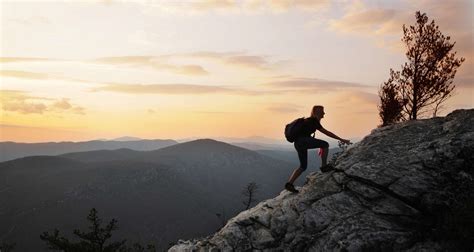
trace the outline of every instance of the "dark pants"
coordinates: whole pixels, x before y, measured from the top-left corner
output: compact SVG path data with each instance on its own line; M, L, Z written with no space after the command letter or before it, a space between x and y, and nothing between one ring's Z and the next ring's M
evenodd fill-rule
M300 163L300 167L303 171L307 169L308 157L308 149L321 148L327 148L330 146L329 145L326 141L314 138L310 136L302 136L304 137L299 137L295 140L294 144L296 151L297 149L298 156Z

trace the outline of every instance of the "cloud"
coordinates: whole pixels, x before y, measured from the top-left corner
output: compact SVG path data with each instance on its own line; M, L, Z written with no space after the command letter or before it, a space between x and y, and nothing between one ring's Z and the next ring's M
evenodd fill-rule
M18 112L25 114L31 114L36 113L41 114L47 110L47 108L45 104L39 103L20 101L22 102L15 102L9 101L11 102L6 102L2 104L2 106L3 110L7 111L11 111Z
M45 129L40 127L35 127L20 125L8 124L4 124L0 123L0 128L5 129L5 128L20 129Z
M0 77L18 78L22 79L37 80L59 80L76 82L85 83L90 83L91 81L84 80L71 78L64 77L57 75L53 75L44 73L32 72L25 71L11 70L0 70Z
M21 78L25 79L42 80L49 79L50 77L46 74L42 73L28 72L24 71L8 70L0 70L0 76L6 77Z
M196 65L183 65L185 66L181 66L175 69L174 69L176 73L178 73L186 75L205 75L209 74L202 66Z
M56 101L56 102L52 104L52 107L65 110L72 108L72 106L68 101L68 99L64 98L62 100Z
M41 58L15 57L0 57L0 63L5 63L24 62L37 62L54 61L58 61L58 59L45 58Z
M47 110L47 106L42 102L38 102L38 100L42 101L50 99L47 98L30 96L26 94L26 92L19 91L13 90L0 90L0 104L2 105L2 109L5 111L19 112L24 114L28 114L35 113L41 114Z
M180 64L175 62L189 62L189 60L194 60L208 61L213 61L231 67L242 67L250 69L265 70L270 70L276 67L284 61L269 61L270 56L262 55L254 55L243 52L224 52L200 51L199 52L170 54L160 55L125 56L105 57L82 61L80 60L73 60L42 58L34 58L6 57L0 58L0 62L4 63L25 62L76 62L92 64L99 64L116 66L135 67L143 67L160 71L168 71L176 74L192 76L197 76L208 75L209 73L202 65L194 64ZM40 74L6 70L1 72L4 76L24 78L30 77L35 78L39 78ZM41 77L48 78L47 74Z
M232 56L225 59L225 63L232 65L238 65L247 67L251 68L266 69L265 65L268 65L268 62L263 58L265 57L257 56L250 56L241 55L237 56Z
M301 111L302 107L302 106L297 105L293 104L275 104L268 106L266 109L267 111L275 113L281 113L285 114L290 113L295 113Z
M263 84L263 86L280 89L289 89L289 90L306 92L310 91L327 92L334 91L342 89L351 88L372 88L374 87L361 84L339 81L335 81L327 80L312 78L291 78L284 80L278 80L270 82Z
M84 107L76 106L77 107L73 107L69 110L76 114L83 115L85 115L86 114L85 109Z
M346 34L354 34L370 38L377 46L401 53L405 52L405 47L401 39L403 35L402 28L403 25L409 26L415 24L415 11L419 10L426 13L430 21L434 20L443 34L451 37L451 41L456 41L453 51L458 51L457 56L466 58L466 60L459 69L456 79L456 83L460 86L467 86L474 85L474 72L470 69L474 69L474 45L473 41L474 33L474 19L472 12L474 2L469 0L447 1L425 0L419 1L407 1L398 3L401 5L398 9L370 6L360 1L355 1L348 5L342 17L330 20L328 24L330 30Z
M430 20L434 20L439 25L442 32L455 38L461 39L472 46L473 27L472 6L472 1L445 1L425 0L423 1L408 1L400 3L402 6L398 8L386 8L378 6L374 7L367 5L360 1L354 1L346 7L345 11L342 17L330 20L328 24L331 30L342 33L359 34L359 35L373 37L377 44L394 46L389 43L384 43L380 42L382 36L397 36L392 39L399 41L402 35L402 25L411 25L415 23L415 11L420 10L427 13ZM466 36L466 32L471 35Z
M378 5L376 6L368 6L365 2L358 0L360 1L353 1L349 2L344 7L343 15L341 17L332 19L328 21L329 29L337 32L357 34L365 35L370 34L384 34L384 32L390 33L401 32L401 24L407 20L408 16L402 16L407 13L401 9L389 8ZM398 26L397 30L393 28Z
M282 12L286 12L293 8L311 12L316 12L328 9L331 5L331 1L327 0L269 0L271 1L266 1L266 2L273 11Z
M366 91L353 90L348 91L342 91L334 94L330 100L330 103L335 105L336 108L352 113L367 114L372 114L377 113L377 106L380 100L379 99L378 94L374 93L364 92Z
M132 66L136 67L141 66L149 67L158 70L167 70L172 71L178 74L195 75L203 75L210 74L201 65L178 65L169 63L169 62L189 59L198 60L209 60L217 62L221 64L233 67L237 66L251 69L264 70L270 70L282 62L273 62L269 61L270 56L248 54L244 52L225 52L197 51L199 52L170 54L153 56L149 55L145 56L125 56L100 58L93 60L94 63L115 65Z
M245 90L219 86L200 85L188 84L151 84L147 85L139 84L127 84L109 83L101 87L90 90L93 92L103 91L123 93L134 94L169 94L173 95L200 94L225 94L248 95L257 95L259 92L253 91Z
M99 58L91 61L95 63L115 65L120 65L136 67L148 67L159 71L162 70L167 70L178 74L189 75L205 75L209 74L202 66L198 65L177 65L171 64L166 62L169 56L165 57L155 56L122 56L118 57L113 57Z
M283 61L269 61L270 56L264 55L256 55L248 54L244 52L220 52L202 51L197 52L182 54L170 55L167 57L187 57L199 59L206 59L216 61L223 64L230 66L239 66L248 68L252 69L265 70L271 70L277 66Z
M309 12L317 12L328 9L331 5L331 1L327 0L204 0L182 1L169 1L159 2L140 0L136 0L135 3L139 3L149 10L150 9L160 10L162 12L172 14L197 15L210 13L229 14L254 13L252 14L266 13L275 13L275 14L288 12L292 9L296 9ZM146 13L154 13L149 11Z
M353 101L362 103L372 105L378 104L380 100L378 94L365 92L361 91L352 91L345 94L341 101Z
M228 57L241 55L245 53L241 52L223 52L203 51L197 51L199 52L186 53L165 55L165 56L172 57L176 56L181 57L193 57L198 58L217 59L224 59Z
M172 14L179 15L196 15L209 13L214 12L223 14L228 13L233 13L239 10L239 5L236 1L232 0L204 0L182 1L160 1L138 0L134 0L130 1L127 1L127 3L134 3L143 6L143 12L146 14L152 15L158 11L162 13ZM113 3L119 3L119 0L108 0L110 6L112 2Z
M202 11L216 10L223 9L232 9L236 8L236 2L233 0L200 0L196 1L183 1L187 7L193 9L193 10Z
M120 57L112 57L100 58L87 61L84 63L95 63L119 66L146 67L160 71L165 70L184 75L205 75L209 74L201 65L192 65L188 64L182 65L176 65L168 63L165 60L169 57L151 56L122 56ZM0 57L0 63L14 63L37 62L84 62L79 60L66 60L43 58L32 58L10 57ZM50 77L45 74L35 73L22 71L6 70L1 70L0 75L8 77L26 78L33 79L47 79Z
M59 100L45 97L40 97L28 95L28 93L23 91L13 90L0 90L0 102L3 111L16 112L24 114L42 114L46 112L55 112L60 113L71 112L77 114L85 114L85 109L82 107L73 105L69 103L68 99L64 98Z
M392 28L398 25L394 25L394 18L396 18L398 13L393 9L367 9L360 11L351 11L345 14L342 18L335 20L331 20L329 23L329 27L333 30L345 33L384 33L388 32L391 33L396 30ZM397 26L400 31L402 26Z

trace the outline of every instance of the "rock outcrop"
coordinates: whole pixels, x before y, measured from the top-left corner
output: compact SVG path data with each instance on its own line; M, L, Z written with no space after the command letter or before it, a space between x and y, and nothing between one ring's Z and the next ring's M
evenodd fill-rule
M267 200L229 220L225 227L210 237L189 241L180 241L168 251L334 251L389 250L431 251L450 249L472 249L473 226L474 178L473 164L474 158L474 110L457 110L445 117L407 122L376 129L368 136L341 155L335 163L336 170L327 173L315 172L307 176L306 182L297 195L283 190L276 198Z

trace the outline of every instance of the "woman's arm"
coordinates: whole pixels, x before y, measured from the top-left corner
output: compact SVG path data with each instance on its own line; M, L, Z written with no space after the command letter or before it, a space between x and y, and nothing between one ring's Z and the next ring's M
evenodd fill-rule
M321 127L321 129L317 129L326 135L333 138L338 140L347 144L348 144L352 143L349 141L351 140L343 139L339 137L333 133Z

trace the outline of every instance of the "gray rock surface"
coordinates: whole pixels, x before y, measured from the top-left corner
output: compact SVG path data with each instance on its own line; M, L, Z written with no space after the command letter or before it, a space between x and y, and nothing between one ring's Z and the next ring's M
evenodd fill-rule
M458 235L460 240L465 233L457 233L448 228L456 228L461 221L446 213L456 213L458 209L470 204L472 209L473 196L474 122L474 110L457 110L445 117L407 122L373 130L371 134L339 156L335 164L336 170L328 173L315 172L308 175L304 186L300 188L301 192L295 195L283 190L277 197L267 200L229 220L225 227L211 236L190 241L181 240L168 251L354 251L398 251L402 250L419 251L443 251L447 249L465 248L472 249L469 238L466 243L450 240L450 236ZM438 233L445 235L439 239Z

